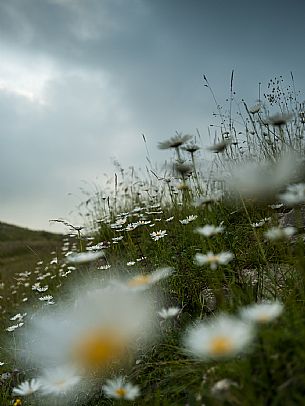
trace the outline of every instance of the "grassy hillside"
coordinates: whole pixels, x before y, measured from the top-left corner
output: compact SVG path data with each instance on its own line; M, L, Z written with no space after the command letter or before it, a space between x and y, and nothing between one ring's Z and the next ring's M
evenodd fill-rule
M57 250L62 238L59 234L50 233L45 231L35 231L25 228L1 222L0 223L0 277L5 280L17 272L34 269L33 268L38 261L50 257L52 250Z

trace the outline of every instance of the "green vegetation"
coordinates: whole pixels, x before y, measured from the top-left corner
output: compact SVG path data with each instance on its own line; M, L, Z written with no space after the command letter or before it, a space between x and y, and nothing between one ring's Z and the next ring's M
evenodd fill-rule
M25 324L10 332L5 330L11 323L8 318L23 312L25 297L28 304L27 312L45 311L49 315L70 298L71 286L81 289L88 279L98 286L100 281L120 278L124 283L134 281L135 275L153 275L157 268L172 267L174 272L144 292L143 297L153 295L157 311L164 307L179 307L179 314L165 320L154 318L157 339L148 346L141 345L122 367L111 369L106 378L124 374L130 382L139 386L141 395L130 403L136 405L302 405L305 398L305 346L304 302L305 298L304 220L305 189L304 183L304 107L294 92L284 89L282 78L271 81L271 93L251 109L246 104L236 120L232 116L233 95L232 84L228 112L217 104L218 114L221 120L220 131L209 151L217 157L201 169L199 150L200 138L178 135L161 144L159 148L172 150L174 155L171 164L161 172L151 166L143 176L136 175L133 170L126 172L118 166L113 181L113 191L104 190L95 194L84 204L86 223L83 230L70 226L70 235L64 238L61 251L46 257L29 272L15 270L15 283L2 285L3 360L2 373L10 372L9 376L1 376L2 404L17 404L11 390L24 380L38 376L34 366L25 368L16 354L15 334L26 328L28 315L24 319ZM279 306L281 310L274 316L260 315L251 344L233 354L222 340L210 358L188 353L185 348L185 335L199 322L215 320L222 314L235 316L240 320L240 311L250 305L264 302ZM106 377L93 374L90 390L80 393L71 389L73 400L58 396L47 400L35 394L22 399L22 405L73 404L77 401L84 406L122 404L128 401L107 399L101 391ZM87 264L67 264L68 252L85 252L102 248L106 255ZM210 236L197 229L206 225L222 228ZM31 241L52 241L49 235L34 234ZM0 243L10 244L4 232L0 230ZM52 299L38 301L39 295L52 295ZM288 188L298 183L297 193ZM275 107L280 115L270 114ZM22 239L22 232L12 239ZM213 251L214 257L203 257ZM226 340L233 331L220 339ZM228 357L218 357L220 351ZM255 165L248 169L249 162ZM230 176L221 177L224 172Z

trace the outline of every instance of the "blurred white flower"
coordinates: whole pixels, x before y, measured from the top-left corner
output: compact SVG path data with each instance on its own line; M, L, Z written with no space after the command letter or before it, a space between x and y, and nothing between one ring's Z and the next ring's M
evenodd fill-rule
M176 307L171 307L169 308L164 308L160 310L162 311L158 311L158 315L162 318L165 319L177 316L179 314L180 310L180 308Z
M132 353L136 351L139 340L142 346L153 338L154 321L156 317L152 295L142 295L121 282L121 285L109 284L105 287L101 288L90 286L79 287L72 302L74 306L68 306L58 305L56 310L48 314L42 312L30 320L24 333L20 335L18 345L21 349L18 354L36 367L66 364L75 366L84 374L91 374L96 372L103 373L121 366ZM164 274L155 275L155 279L164 277Z
M41 387L41 383L39 380L35 379L31 379L30 381L25 381L21 383L18 387L13 388L13 392L12 392L14 396L26 396L31 394L35 392Z
M252 114L256 114L257 113L261 110L262 106L261 103L258 103L254 105L249 108L249 112Z
M291 153L286 153L277 162L269 161L252 162L242 165L238 165L233 168L227 180L228 185L232 192L243 197L264 201L271 199L274 199L275 195L285 186L301 176L303 172L304 162L298 155Z
M134 290L144 290L163 279L164 279L170 276L174 271L172 268L161 268L149 274L143 275L144 274L137 275L132 278L128 280L127 285L128 287L133 289Z
M240 310L240 314L243 320L250 322L254 322L262 324L267 323L271 321L280 316L284 308L283 304L277 301L272 302L268 302L256 303L245 307Z
M185 143L189 141L192 137L191 135L185 135L179 134L177 135L172 137L168 140L161 142L159 142L158 147L159 149L163 149L178 148Z
M266 124L270 124L276 127L280 127L284 125L293 118L293 114L291 113L278 113L276 114L268 117L264 120Z
M74 368L70 366L62 366L51 369L45 370L43 376L39 379L41 384L41 390L43 394L49 394L60 395L65 394L74 388L76 384L80 382L81 378L76 372Z
M237 383L229 379L225 378L217 382L212 386L211 391L212 396L216 397L223 400L228 396L230 389L232 386L236 387L238 386Z
M213 252L209 252L205 255L198 252L195 256L195 263L200 266L205 264L209 264L211 269L213 270L217 269L218 264L223 265L225 265L229 263L234 257L234 255L230 252L222 252L218 254L214 254Z
M292 227L287 227L283 228L279 227L272 227L264 233L265 237L270 240L274 241L277 240L286 239L292 236L297 232L296 228Z
M292 206L304 203L305 201L305 183L298 183L300 184L295 184L287 186L286 192L279 195L279 199L284 203L289 206Z
M251 324L246 323L236 318L224 315L220 315L214 319L202 322L195 326L188 329L184 339L184 346L188 353L203 360L227 358L232 357L249 349L249 347L254 337L254 332Z
M66 262L71 263L78 263L80 264L85 263L92 262L102 257L104 257L104 252L102 251L98 251L100 252L89 252L73 253L67 256L66 258Z
M199 227L195 229L195 233L196 232L204 236L209 237L223 232L224 228L222 226L206 225L203 227Z
M131 383L125 382L125 378L121 376L111 380L106 380L106 384L102 386L102 389L107 397L119 399L133 400L137 398L140 394L140 390L138 386L136 385L132 385Z
M273 204L269 205L269 207L275 210L279 209L283 207L283 203L278 203L280 204Z
M217 153L224 152L228 146L232 143L232 139L230 138L226 138L221 141L210 146L207 149L212 152Z

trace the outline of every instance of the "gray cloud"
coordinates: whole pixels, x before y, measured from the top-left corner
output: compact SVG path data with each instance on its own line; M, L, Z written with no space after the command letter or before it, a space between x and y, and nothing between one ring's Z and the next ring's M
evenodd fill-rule
M238 95L251 103L257 98L257 83L279 74L289 75L290 70L294 72L297 84L304 92L303 77L304 56L299 43L304 35L303 13L305 6L296 0L287 3L282 1L256 2L208 0L204 1L156 0L51 0L43 2L39 0L0 2L0 50L4 57L0 66L0 118L2 127L0 139L1 219L40 228L48 228L48 218L68 215L71 200L66 196L70 192L76 196L82 179L92 182L101 173L112 170L110 157L115 157L125 165L145 165L145 148L141 140L141 133L145 133L153 158L159 161L168 155L155 149L156 143L172 135L175 131L194 132L197 127L207 142L207 124L213 122L212 112L216 109L202 80L203 72L208 76L221 103L228 97L230 71L235 68L235 86Z

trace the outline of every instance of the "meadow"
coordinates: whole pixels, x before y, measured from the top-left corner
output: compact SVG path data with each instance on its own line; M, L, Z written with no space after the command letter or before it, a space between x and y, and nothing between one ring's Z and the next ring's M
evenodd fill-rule
M165 163L160 168L153 165L147 148L147 167L138 174L132 166L126 170L116 163L115 172L101 191L98 187L80 205L84 223L75 225L61 219L52 219L67 226L67 233L48 255L42 254L35 266L15 269L1 284L1 342L0 405L78 405L91 406L118 404L149 405L301 405L305 403L305 325L304 321L305 279L304 235L305 203L304 140L305 109L293 81L287 86L281 77L270 80L264 95L259 85L258 102L252 105L235 100L232 75L229 98L224 107L219 104L206 77L204 83L215 102L214 124L209 127L210 141L205 145L206 137L178 133L158 145L164 152Z

